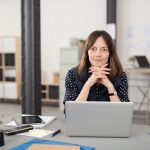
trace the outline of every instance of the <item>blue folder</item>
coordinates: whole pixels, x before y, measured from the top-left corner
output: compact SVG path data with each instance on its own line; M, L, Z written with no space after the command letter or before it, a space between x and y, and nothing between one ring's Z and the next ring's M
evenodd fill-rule
M41 144L56 145L73 145L80 146L80 150L93 150L96 148L87 146L76 144L63 142L57 141L48 140L38 139L33 139L16 147L11 148L8 150L25 150L31 146L33 144Z

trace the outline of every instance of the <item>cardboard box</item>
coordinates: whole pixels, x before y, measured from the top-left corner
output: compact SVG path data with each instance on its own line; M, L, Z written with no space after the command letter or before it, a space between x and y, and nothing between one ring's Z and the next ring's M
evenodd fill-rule
M60 76L59 72L54 72L53 75L53 83L57 85L59 85L60 81Z

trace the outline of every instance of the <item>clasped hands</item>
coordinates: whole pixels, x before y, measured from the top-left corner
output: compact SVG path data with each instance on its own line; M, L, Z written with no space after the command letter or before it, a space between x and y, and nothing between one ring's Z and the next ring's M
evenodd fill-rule
M88 85L89 83L89 86L93 86L95 83L102 84L108 88L114 87L113 86L111 82L108 78L108 77L106 76L110 74L110 70L112 69L108 68L107 69L108 64L106 64L100 67L93 66L89 68L89 73L93 73L92 74L89 78L87 82Z

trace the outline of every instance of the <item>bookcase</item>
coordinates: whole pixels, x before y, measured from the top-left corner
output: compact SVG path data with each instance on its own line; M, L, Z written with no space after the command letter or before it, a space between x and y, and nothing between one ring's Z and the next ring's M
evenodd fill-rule
M42 102L43 104L47 104L58 105L59 101L59 85L55 84L52 84L42 83L41 87L42 91L41 90L42 98Z
M20 41L20 37L12 36L2 36L4 37L0 37L0 99L4 101L5 100L20 100L21 96L21 56Z

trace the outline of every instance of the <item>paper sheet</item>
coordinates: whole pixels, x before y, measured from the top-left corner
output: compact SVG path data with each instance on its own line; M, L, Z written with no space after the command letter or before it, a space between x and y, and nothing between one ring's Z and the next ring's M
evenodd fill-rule
M53 133L55 131L51 131L40 129L32 129L34 130L30 130L27 132L18 134L16 135L21 135L34 137L41 138L48 135Z

